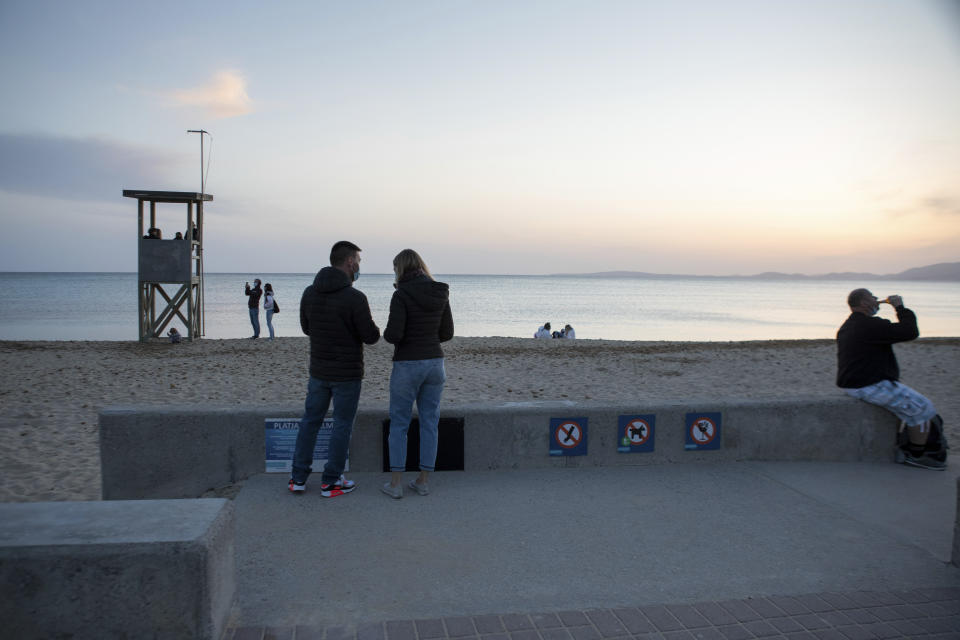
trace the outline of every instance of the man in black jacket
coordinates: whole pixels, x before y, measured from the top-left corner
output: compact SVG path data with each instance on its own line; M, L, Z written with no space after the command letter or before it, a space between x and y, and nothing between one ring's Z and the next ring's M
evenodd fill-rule
M359 399L363 374L363 344L374 344L380 339L380 331L373 321L366 296L351 285L359 277L360 249L353 243L341 241L333 245L330 256L331 266L320 269L313 284L305 289L300 304L300 320L303 333L310 337L309 380L304 412L295 446L289 490L294 493L304 491L311 466L317 435L332 400L333 406L333 423L326 464L321 478L321 496L334 497L353 491L355 483L344 478L343 473Z
M898 318L896 323L875 316L879 308L879 300L867 289L856 289L849 294L848 303L852 312L837 333L838 358L838 371L836 383L852 396L888 409L904 422L909 441L903 452L902 461L910 465L934 469L945 469L945 462L925 455L931 420L938 416L931 401L911 388L899 382L899 368L891 344L916 339L919 335L915 313L903 306L902 298L896 294L885 300L894 307Z

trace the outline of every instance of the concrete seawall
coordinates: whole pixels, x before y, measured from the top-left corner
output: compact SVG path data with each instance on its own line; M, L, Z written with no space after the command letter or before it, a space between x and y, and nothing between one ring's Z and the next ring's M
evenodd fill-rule
M618 466L737 461L891 461L897 420L883 409L842 396L756 401L723 401L699 400L682 403L647 405L628 402L618 406L571 403L509 403L496 406L443 406L442 417L463 419L463 469L474 470ZM237 406L192 409L157 407L109 407L99 414L103 499L194 498L209 490L242 480L265 470L264 420L269 418L301 416L300 406L249 407ZM388 416L386 407L360 410L355 421L350 454L350 470L364 472L383 469L382 431ZM587 455L550 456L551 419L585 418ZM620 416L655 415L654 451L641 453L620 453ZM722 422L716 450L686 450L688 414L700 412L719 413Z

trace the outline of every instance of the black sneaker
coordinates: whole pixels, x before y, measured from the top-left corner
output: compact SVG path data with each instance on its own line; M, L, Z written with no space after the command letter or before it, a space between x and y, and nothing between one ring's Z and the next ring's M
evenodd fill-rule
M927 455L915 456L908 452L903 452L903 458L902 462L907 465L933 470L946 470L946 462L936 460Z

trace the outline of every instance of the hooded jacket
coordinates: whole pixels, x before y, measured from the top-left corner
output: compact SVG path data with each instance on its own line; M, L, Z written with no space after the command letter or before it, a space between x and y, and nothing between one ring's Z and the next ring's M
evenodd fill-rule
M913 340L919 336L916 317L910 309L901 306L896 309L899 322L893 323L886 319L868 316L858 311L852 313L837 332L838 371L836 385L842 388L859 388L871 385L884 380L897 381L899 377L899 368L891 344Z
M449 303L449 289L447 284L435 281L421 272L405 278L399 282L391 300L388 322L384 334L384 340L395 345L393 361L432 359L445 357L439 343L452 339L454 331L452 315Z
M300 322L303 333L310 337L310 376L326 381L345 381L362 379L364 370L363 363L363 343L374 344L380 339L380 330L373 321L366 295L352 287L352 280L342 271L334 267L325 267L318 272L312 285L305 289L300 302Z

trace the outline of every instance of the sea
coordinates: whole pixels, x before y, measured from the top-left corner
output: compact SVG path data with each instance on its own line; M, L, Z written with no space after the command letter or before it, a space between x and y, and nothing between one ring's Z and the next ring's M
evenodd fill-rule
M500 275L434 275L449 285L456 336L497 336L531 338L539 326L549 321L555 331L570 323L579 339L662 341L729 341L795 339L832 339L849 312L845 302L848 291L864 285L880 298L898 293L917 314L922 337L960 337L960 282L886 280L776 279L677 277L669 278L633 277ZM0 340L138 340L136 273L46 273L2 272L4 294L0 307ZM299 303L302 292L313 280L315 273L242 274L207 273L204 280L204 338L211 339L245 338L252 335L243 285L257 277L272 284L281 311L273 320L278 336L300 336ZM363 274L354 286L366 294L374 320L382 329L386 324L393 287L393 274ZM881 317L896 319L891 306L881 305ZM262 336L267 333L261 309ZM171 296L175 285L165 287Z

